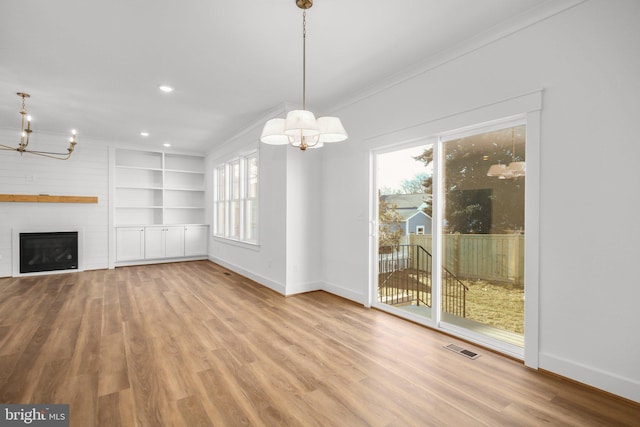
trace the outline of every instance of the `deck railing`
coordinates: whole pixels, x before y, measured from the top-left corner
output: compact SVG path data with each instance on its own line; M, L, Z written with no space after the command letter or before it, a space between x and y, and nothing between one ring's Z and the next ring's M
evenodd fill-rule
M379 270L378 295L379 301L390 305L409 304L432 306L432 256L422 245L398 245L396 246L383 246L379 248ZM466 314L466 292L468 288L452 273L448 269L443 268L442 282L443 286L442 298L444 311L464 318Z

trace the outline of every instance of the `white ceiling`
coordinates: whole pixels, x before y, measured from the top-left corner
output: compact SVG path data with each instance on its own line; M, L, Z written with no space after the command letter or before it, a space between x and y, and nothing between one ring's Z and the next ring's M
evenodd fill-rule
M0 128L19 130L19 90L32 94L27 103L35 131L67 135L71 128L77 128L80 150L83 136L131 146L158 149L167 141L177 150L205 152L288 103L300 105L302 93L302 13L293 0L258 0L251 2L232 0L101 0L3 0L0 5ZM548 6L555 0L317 0L307 14L307 107L318 115L330 113L332 107L345 102L390 77L481 34L524 21L529 13ZM167 83L177 89L171 94L161 93L156 86ZM138 134L144 129L151 134L145 139Z

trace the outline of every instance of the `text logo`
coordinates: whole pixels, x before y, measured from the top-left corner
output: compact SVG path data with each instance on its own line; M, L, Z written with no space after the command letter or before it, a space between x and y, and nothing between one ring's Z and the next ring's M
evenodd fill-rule
M48 405L40 404L36 405L26 404L0 404L0 427L26 426L49 427L69 427L69 405L65 404Z

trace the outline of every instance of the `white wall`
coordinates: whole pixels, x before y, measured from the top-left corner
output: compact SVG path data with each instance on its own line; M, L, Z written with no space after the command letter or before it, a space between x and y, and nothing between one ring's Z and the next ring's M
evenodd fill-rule
M211 260L248 277L284 295L288 295L320 289L320 232L319 221L321 197L321 183L319 179L321 151L315 150L302 151L286 146L274 146L258 143L264 122L259 122L238 136L228 141L221 147L217 147L207 155L208 171L213 170L216 166L237 156L255 149L259 148L259 245L249 245L238 243L211 236L209 247L209 256ZM273 116L284 115L284 111L277 111ZM210 195L206 206L211 206L211 193ZM211 211L209 222L213 224ZM212 183L212 178L208 177L208 182Z
M337 110L350 134L349 141L324 148L321 174L324 181L322 209L322 271L324 288L366 304L368 289L369 152L382 135L404 135L428 122L445 122L447 117L544 87L541 135L540 224L540 333L540 367L640 402L640 288L636 270L640 232L637 210L640 205L640 169L637 164L640 153L636 123L640 113L640 25L640 3L636 0L591 0L463 55L434 66L423 73ZM593 222L601 225L594 233Z
M207 156L207 170L211 171L220 164L237 157L238 153L246 153L259 147L259 245L244 245L214 237L209 238L209 256L211 260L259 282L282 294L286 294L286 195L287 163L286 158L277 147L257 145L261 129L255 126L233 139ZM213 222L211 209L209 209L209 222L213 231ZM207 207L211 207L212 199L209 191ZM207 184L212 185L212 175L207 177Z
M287 157L286 218L286 230L287 286L286 295L320 289L320 272L321 260L320 241L321 237L320 228L321 193L322 182L319 178L321 150L315 149L309 149L305 151L286 146L274 148L283 156ZM263 187L267 194L271 194L270 189Z
M0 151L0 194L24 194L35 195L40 194L82 196L98 196L98 204L54 203L0 203L0 277L12 276L12 229L71 228L83 227L84 236L84 270L108 268L108 150L106 145L96 141L88 141L79 135L76 150L69 160L63 161L25 154L21 156L17 152L7 151ZM34 132L30 142L30 148L47 151L66 151L68 144L66 135L50 135ZM0 137L5 145L18 146L17 138L19 131L0 130Z

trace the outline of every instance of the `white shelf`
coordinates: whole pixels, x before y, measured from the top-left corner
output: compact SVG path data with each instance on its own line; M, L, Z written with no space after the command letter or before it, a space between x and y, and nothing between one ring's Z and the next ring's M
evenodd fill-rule
M181 171L182 172L170 171L165 171L164 176L164 183L165 189L172 188L179 188L200 189L204 189L204 173L193 173Z
M204 175L204 172L196 171L183 170L175 169L164 169L165 172L176 173L193 174L197 174Z
M130 186L124 185L122 186L117 186L114 188L119 189L129 189L136 190L134 189L147 190L158 190L162 191L164 189L161 187L139 186L132 185Z
M144 170L157 171L161 171L164 169L160 168L158 168L139 166L133 166L117 165L116 168L124 170L126 169L137 170Z
M115 212L115 225L150 225L205 224L205 157L158 152L152 152L127 149L115 149L115 175L114 184Z
M162 209L165 207L161 206L157 206L137 205L117 205L116 208L119 209Z
M191 173L205 173L205 166L204 157L173 154L169 153L164 155L164 165L165 171L177 171Z
M138 187L159 188L163 189L163 170L136 168L116 168L115 182L116 188L132 186Z
M123 149L116 149L116 167L144 168L154 170L162 170L163 166L163 153L159 152L155 152Z

